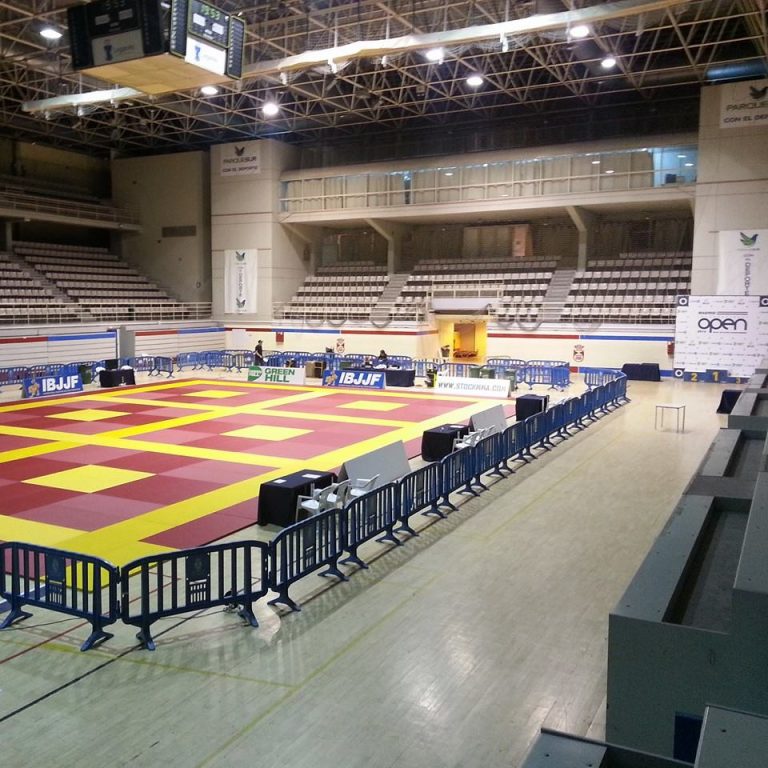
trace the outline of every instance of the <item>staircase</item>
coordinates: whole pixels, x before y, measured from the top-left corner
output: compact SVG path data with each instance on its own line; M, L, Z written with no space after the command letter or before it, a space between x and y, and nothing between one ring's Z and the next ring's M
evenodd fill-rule
M568 295L575 275L576 270L572 269L566 270L558 269L553 275L543 300L539 319L544 323L554 323L559 322Z
M409 273L396 273L391 275L388 283L380 295L376 303L371 309L371 318L372 322L384 322L390 320L392 316L392 311L399 296L409 277Z

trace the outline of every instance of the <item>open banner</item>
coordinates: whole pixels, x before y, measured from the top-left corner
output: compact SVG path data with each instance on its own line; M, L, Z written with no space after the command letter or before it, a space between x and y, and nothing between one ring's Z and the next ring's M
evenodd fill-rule
M224 273L224 311L229 314L240 313L255 313L257 308L257 250L253 249L224 251L225 266Z

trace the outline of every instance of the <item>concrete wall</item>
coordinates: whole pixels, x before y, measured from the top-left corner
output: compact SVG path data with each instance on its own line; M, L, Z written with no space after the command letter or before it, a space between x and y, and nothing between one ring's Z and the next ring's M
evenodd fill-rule
M189 152L169 155L120 159L112 162L113 196L117 204L137 208L143 230L139 233L124 233L116 244L124 258L181 301L211 301L211 277L209 171L208 152ZM191 234L183 234L184 230L170 228L188 227Z
M692 294L709 295L716 293L717 280L718 234L720 230L753 229L765 228L768 208L768 125L758 122L745 126L720 128L721 100L724 90L733 87L728 84L702 88L700 111L698 178L695 200L695 225L693 251ZM747 93L751 83L737 83Z
M214 318L231 323L259 319L271 319L273 303L288 301L308 273L309 261L305 252L306 243L298 236L278 223L280 172L295 161L296 149L269 139L233 145L220 145L212 148L210 181L211 203L213 291L212 296ZM224 310L224 254L225 250L258 250L258 264L256 313L249 315L227 315ZM244 150L242 156L259 156L250 173L226 173L225 166L235 148Z

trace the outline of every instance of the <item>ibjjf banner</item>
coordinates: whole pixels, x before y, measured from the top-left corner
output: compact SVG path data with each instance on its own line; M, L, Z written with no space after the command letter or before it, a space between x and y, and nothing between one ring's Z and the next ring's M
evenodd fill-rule
M229 313L256 313L257 305L257 250L252 250L228 250L224 252L225 264L225 283L224 312Z
M260 144L256 141L239 143L220 145L220 176L236 176L260 174Z
M83 385L82 380L79 374L72 375L37 377L24 379L23 383L22 398L29 398L43 397L60 394L66 394L83 391Z
M384 371L373 371L369 372L345 370L326 370L323 375L323 385L334 387L355 387L379 389L384 389L386 378Z
M731 376L750 377L765 357L768 346L768 295L762 296L679 296L677 300L674 365L676 377L683 377L686 371L703 372L710 370L726 370Z
M762 79L721 85L720 128L749 127L753 126L757 127L768 125L768 79Z
M719 236L719 254L717 292L720 295L740 295L751 296L768 294L768 230L751 230L720 231Z

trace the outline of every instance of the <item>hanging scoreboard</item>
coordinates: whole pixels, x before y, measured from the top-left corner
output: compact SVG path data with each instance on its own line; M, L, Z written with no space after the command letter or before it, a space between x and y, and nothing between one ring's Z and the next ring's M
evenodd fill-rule
M233 16L202 0L174 0L169 4L160 0L94 0L68 8L68 17L73 68L116 84L132 87L153 94L186 89L242 77L245 22L239 16Z
M242 74L243 51L245 39L245 22L239 17L230 15L210 4L201 0L175 0L171 6L170 33L170 52L183 58L188 62L220 75L224 74L238 79Z

